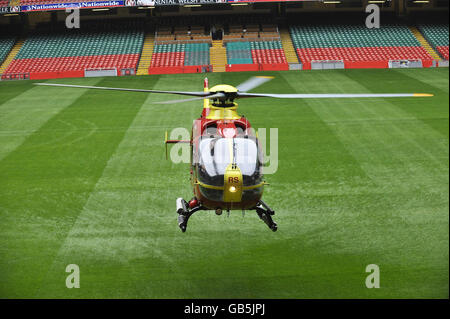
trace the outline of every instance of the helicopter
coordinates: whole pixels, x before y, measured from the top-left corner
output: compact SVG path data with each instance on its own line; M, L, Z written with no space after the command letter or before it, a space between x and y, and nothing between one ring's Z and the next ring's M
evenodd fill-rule
M167 130L164 139L167 159L167 144L186 143L190 145L190 179L194 196L188 202L181 197L176 199L176 212L178 216L178 225L182 232L186 232L189 219L195 212L205 210L213 210L219 216L225 209L228 213L233 210L255 210L259 218L273 231L277 231L278 226L272 217L276 212L262 200L264 187L269 184L263 179L263 155L262 148L257 135L246 118L237 114L238 105L235 100L245 98L255 98L259 97L274 98L302 99L335 98L365 98L428 97L433 94L415 93L409 93L317 94L289 94L249 93L249 91L273 79L271 76L254 76L235 87L227 84L220 84L209 88L208 78L204 78L204 87L203 91L192 92L188 91L170 91L124 88L120 88L44 83L35 83L36 85L79 88L151 93L174 94L192 97L187 99L152 102L158 104L171 104L203 100L203 108L200 118L194 120L190 140L169 140Z

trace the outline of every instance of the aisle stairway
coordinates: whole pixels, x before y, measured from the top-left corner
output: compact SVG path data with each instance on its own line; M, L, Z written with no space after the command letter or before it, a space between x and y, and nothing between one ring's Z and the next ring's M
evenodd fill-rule
M136 74L139 75L146 75L148 74L148 70L150 66L154 48L154 39L155 41L154 31L151 31L147 33L145 37L142 51Z
M227 62L226 49L223 45L223 41L221 40L215 40L212 42L212 46L210 49L210 63L212 64L213 68L213 72L225 72L226 70L225 66Z
M2 64L0 66L0 74L3 74L10 64L14 59L22 47L24 43L25 39L24 38L20 38L14 45L9 53L6 57Z
M282 46L284 50L286 58L288 63L299 63L299 62L289 31L286 29L281 29L280 34Z
M437 60L441 60L441 58L439 55L428 42L424 37L420 31L415 27L414 26L410 26L409 28L413 34L420 43L423 48L428 52L433 59Z

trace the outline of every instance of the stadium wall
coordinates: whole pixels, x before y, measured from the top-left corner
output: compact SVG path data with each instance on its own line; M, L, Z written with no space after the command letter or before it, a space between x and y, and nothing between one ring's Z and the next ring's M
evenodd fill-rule
M62 78L69 78L84 77L84 71L66 71L62 72L34 72L30 73L30 79L33 80L53 79Z
M211 67L208 65L200 65L196 66L183 66L163 67L150 67L148 71L148 74L168 74L187 73L202 73L202 70L204 67L209 68Z

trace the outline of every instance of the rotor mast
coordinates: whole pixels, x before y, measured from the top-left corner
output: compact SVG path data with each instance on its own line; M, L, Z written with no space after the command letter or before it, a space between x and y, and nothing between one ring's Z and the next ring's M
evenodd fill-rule
M224 98L217 98L205 99L204 108L202 114L206 119L217 120L236 120L242 117L238 115L237 110L238 104L234 102L234 99L238 89L230 85L225 85L225 84L213 86L210 90L207 86L209 81L205 78L205 92L209 92L214 94L221 93L224 95ZM212 100L212 103L209 101Z

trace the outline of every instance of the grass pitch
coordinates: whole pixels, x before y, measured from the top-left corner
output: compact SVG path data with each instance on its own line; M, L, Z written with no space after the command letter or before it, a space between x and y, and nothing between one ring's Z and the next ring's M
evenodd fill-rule
M295 93L316 93L415 92L436 94L433 98L305 100L240 99L239 113L245 115L256 128L279 128L279 166L276 174L265 176L268 182L263 199L275 210L279 231L273 234L254 212L217 216L212 211L193 214L185 234L177 228L175 201L177 197L191 198L188 165L165 161L163 139L165 130L180 127L190 129L192 122L201 112L201 102L171 105L151 104L174 96L33 86L33 81L0 82L0 298L423 298L448 298L449 268L449 69L418 69L414 70L346 70L263 73L277 77L254 92ZM168 90L202 90L202 75L181 74L177 75L53 80L48 82ZM220 73L208 75L211 84L225 83L235 85L247 79L252 73ZM77 264L80 268L80 289L68 289L65 285L67 264ZM377 264L380 268L380 289L366 289L367 264Z

